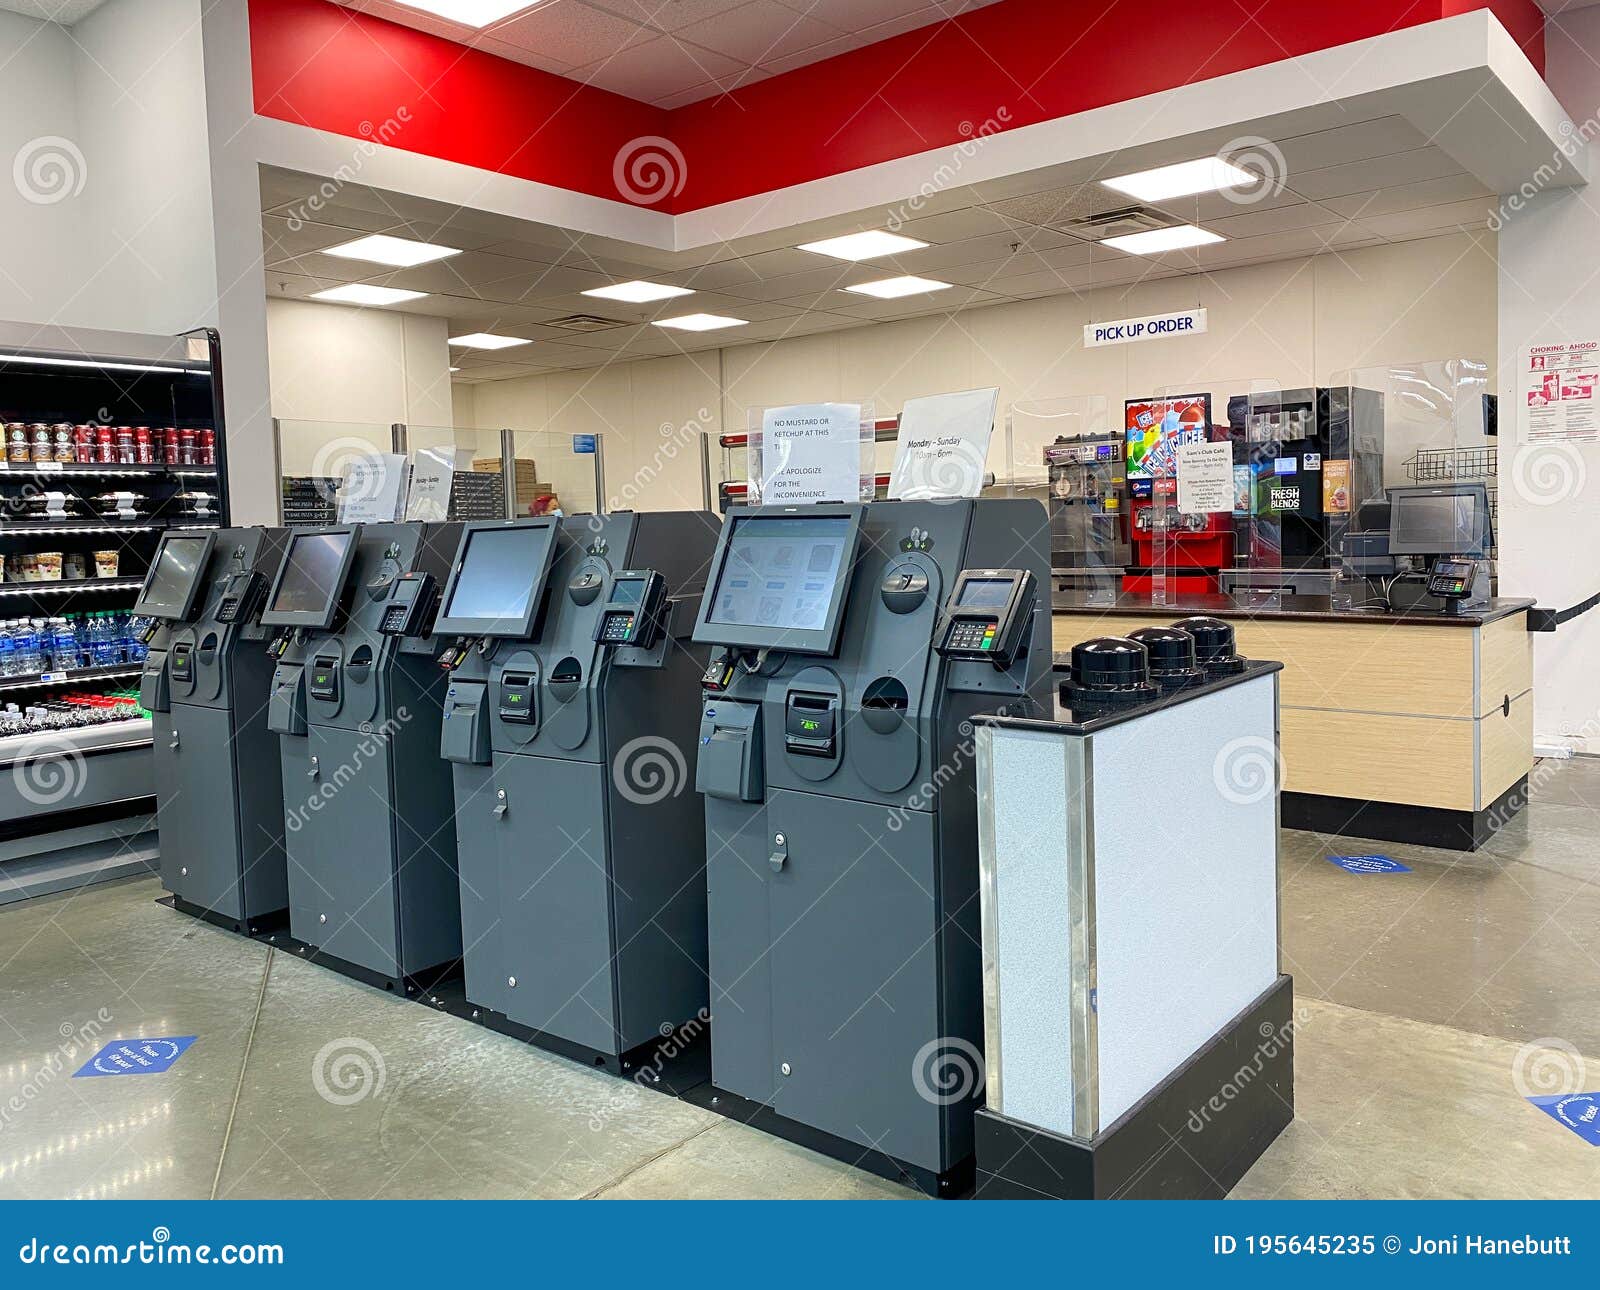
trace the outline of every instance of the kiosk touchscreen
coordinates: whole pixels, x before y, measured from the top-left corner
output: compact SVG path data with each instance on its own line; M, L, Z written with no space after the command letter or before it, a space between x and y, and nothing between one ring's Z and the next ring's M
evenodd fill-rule
M325 630L333 625L355 555L360 528L298 531L292 536L288 551L271 590L262 620L267 625Z
M705 971L704 814L688 780L699 716L696 684L705 656L688 639L718 523L705 513L620 513L475 524L467 526L435 631L447 640L438 660L449 676L439 749L453 777L466 992L476 1017L488 1025L621 1074L707 1006Z
M132 612L136 616L185 621L193 617L204 574L217 536L214 531L193 534L169 533L163 537Z
M153 714L156 779L162 786L157 811L163 883L178 909L241 931L262 930L280 921L287 904L281 789L276 739L267 728L265 712L272 670L262 648L266 633L254 617L260 598L244 606L230 594L231 589L261 585L277 571L284 545L284 531L255 528L165 534L133 612L154 619L141 680L141 704Z
M261 619L278 630L268 724L280 736L289 878L290 933L325 964L396 991L417 988L417 977L460 957L460 934L449 774L437 757L444 676L433 662L432 618L438 582L446 576L459 536L459 524L380 523L295 531Z
M758 508L732 513L724 524L694 634L714 651L703 675L695 775L705 806L713 1086L731 1113L943 1195L957 1189L972 1156L975 1091L943 1099L918 1095L912 1073L982 1045L976 800L970 718L999 710L1048 712L1050 655L1048 612L1049 516L1036 500L984 499Z

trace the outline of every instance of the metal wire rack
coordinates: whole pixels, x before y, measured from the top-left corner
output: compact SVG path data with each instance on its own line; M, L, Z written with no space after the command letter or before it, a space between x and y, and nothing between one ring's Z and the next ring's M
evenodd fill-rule
M1499 527L1497 474L1498 450L1496 446L1486 446L1428 449L1420 449L1403 464L1407 476L1416 483L1480 480L1486 483L1490 513L1496 540Z

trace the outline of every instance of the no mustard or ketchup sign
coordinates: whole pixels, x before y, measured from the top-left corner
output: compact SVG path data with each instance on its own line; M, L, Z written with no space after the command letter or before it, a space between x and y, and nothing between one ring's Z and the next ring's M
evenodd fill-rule
M1142 317L1084 324L1084 347L1095 347L1205 333L1207 329L1207 311L1203 307Z

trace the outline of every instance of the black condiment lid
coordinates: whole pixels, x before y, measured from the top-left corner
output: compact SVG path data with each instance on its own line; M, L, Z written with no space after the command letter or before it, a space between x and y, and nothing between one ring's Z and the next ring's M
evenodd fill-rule
M1128 638L1144 646L1149 656L1149 671L1152 678L1165 689L1182 688L1202 683L1207 677L1197 663L1196 643L1193 636L1182 628L1151 626L1129 633Z
M1237 674L1246 668L1246 660L1236 654L1234 627L1225 621L1205 616L1193 616L1176 621L1171 627L1188 633L1194 639L1197 664L1210 676Z

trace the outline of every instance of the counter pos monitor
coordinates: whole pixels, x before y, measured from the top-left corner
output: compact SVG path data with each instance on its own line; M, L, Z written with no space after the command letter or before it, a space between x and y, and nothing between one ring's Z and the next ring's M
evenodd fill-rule
M432 658L431 594L449 570L461 527L455 524L381 523L293 531L261 620L278 633L269 648L276 661L267 722L280 739L291 934L321 962L383 988L412 992L420 975L454 963L461 953L458 886L449 771L437 756L445 676Z
M280 921L287 904L283 814L277 743L265 720L273 665L263 652L264 632L257 619L266 582L277 572L286 534L278 529L243 528L167 533L162 539L132 613L155 620L140 682L141 705L152 713L162 882L179 910L242 932L262 931Z
M1049 710L1049 521L1037 500L981 499L756 508L730 513L719 540L693 638L714 650L703 678L696 783L705 804L713 1088L728 1113L936 1194L959 1194L969 1173L981 1080L968 1079L952 1093L941 1081L949 1065L975 1057L982 1039L977 910L977 812L970 744L971 717L1004 709Z
M705 656L688 641L718 523L707 513L614 513L467 525L435 630L449 678L438 755L453 778L466 994L476 1020L619 1074L634 1068L641 1048L655 1049L673 1028L702 1014L706 1006L704 812L689 780L699 719L697 683Z

